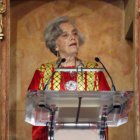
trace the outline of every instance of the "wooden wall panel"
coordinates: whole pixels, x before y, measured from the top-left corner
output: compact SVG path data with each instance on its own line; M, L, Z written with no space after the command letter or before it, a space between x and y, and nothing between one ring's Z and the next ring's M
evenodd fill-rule
M134 18L134 0L128 0L127 4L125 6L125 12L124 10L125 14L125 26L124 29L125 35L126 37L128 33L133 22Z
M6 12L3 17L4 31L4 33L5 37L3 41L0 41L0 47L1 52L0 53L1 61L0 65L1 71L1 76L0 81L1 79L0 86L0 118L0 140L8 140L8 132L9 114L8 116L9 109L9 105L8 107L9 101L9 83L10 75L9 77L10 72L9 68L10 64L10 33L10 11L10 1L8 0L3 0L3 2L6 6Z

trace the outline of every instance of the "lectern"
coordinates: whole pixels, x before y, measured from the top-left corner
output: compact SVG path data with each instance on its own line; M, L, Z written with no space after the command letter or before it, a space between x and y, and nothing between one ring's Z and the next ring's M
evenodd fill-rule
M60 91L38 90L36 91L28 91L27 95L26 110L25 121L33 125L40 126L47 126L49 129L49 139L52 140L54 139L54 129L72 129L70 128L79 129L88 129L95 128L100 130L100 140L104 140L105 136L105 131L107 127L116 127L121 125L127 122L128 120L128 114L130 110L130 106L132 101L133 96L133 92L131 91L74 91ZM92 71L94 70L89 70Z
M33 125L40 126L46 126L46 124L52 129L51 132L51 139L53 139L53 132L54 128L82 128L87 129L93 127L100 129L100 136L102 140L104 137L104 133L107 126L110 127L116 127L121 125L127 122L128 118L128 114L130 109L131 101L132 103L133 92L115 91L95 91L97 92L90 91L84 92L86 91L43 91L37 90L39 91L34 91L30 92L30 90L27 94L27 98L26 111L25 121Z

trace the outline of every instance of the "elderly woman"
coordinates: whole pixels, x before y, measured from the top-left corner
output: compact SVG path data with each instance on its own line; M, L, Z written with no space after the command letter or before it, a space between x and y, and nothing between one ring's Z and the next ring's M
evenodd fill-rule
M94 74L93 75L89 75L85 72L83 76L84 77L83 81L84 85L80 86L81 79L77 81L77 75L78 77L77 73L60 72L56 72L51 78L51 76L54 71L54 69L58 67L59 63L60 67L67 68L75 68L79 66L81 67L90 68L96 68L98 67L96 63L88 62L84 62L77 58L78 51L80 46L84 43L84 40L83 35L80 34L73 20L67 17L58 17L50 22L47 27L44 34L44 37L46 45L52 53L58 57L58 59L56 62L46 63L48 64L43 64L36 70L33 78L29 87L29 90L43 90L47 87L47 90L83 90L87 91L92 90L110 90L110 89L104 76L102 72L94 72ZM45 139L45 127L36 126L32 126L32 134L33 140ZM60 64L61 63L60 62L63 57L67 60L64 62ZM90 77L91 79L91 83L87 82Z

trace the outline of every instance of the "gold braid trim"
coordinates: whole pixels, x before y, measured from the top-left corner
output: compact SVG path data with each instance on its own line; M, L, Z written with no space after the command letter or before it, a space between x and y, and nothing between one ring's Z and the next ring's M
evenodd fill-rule
M52 67L57 67L54 65L57 65L53 62L51 63L42 64L41 67L38 68L39 71L42 72L42 77L40 81L39 89L41 90L45 90L43 88L43 84L45 86L47 83L49 79L52 74ZM48 88L46 89L51 90L51 79L48 85Z
M91 91L95 90L95 91L99 90L99 89L98 72L87 72L87 74L83 73L78 73L77 76L78 87L77 90L80 91L84 91L85 89L85 76L87 76L87 91ZM57 64L56 66L55 62L51 62L53 63L42 64L38 69L42 74L42 79L41 77L39 88L40 90L44 90L43 88L47 83L49 79L52 74L52 69L55 68L53 69L57 68ZM51 87L51 79L48 85L48 90L51 90L51 88L54 90L60 90L60 86L61 74L60 72L56 72L53 77L53 87ZM96 66L96 64L92 62L84 62L84 67L91 68L99 68L99 66Z
M60 84L61 76L61 72L59 71L60 72L55 72L53 82L53 90L59 91L60 89Z
M95 71L91 72L87 72L87 75L85 72L83 77L84 81L84 84L85 82L85 76L87 80L87 91L93 91L93 90L97 91L99 88L98 76L98 72L93 72ZM97 63L89 62L84 62L84 67L87 68L98 68L100 67L95 64ZM84 91L85 89L85 84L84 85Z

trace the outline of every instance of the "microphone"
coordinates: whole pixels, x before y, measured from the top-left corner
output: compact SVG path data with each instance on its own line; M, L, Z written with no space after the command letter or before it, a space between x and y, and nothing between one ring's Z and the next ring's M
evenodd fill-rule
M116 89L112 79L109 73L104 65L97 56L96 58L95 56L95 61L100 63L103 67L108 75L111 81L112 85L112 91L116 91Z
M65 62L67 60L64 58L62 58L57 67L58 68L59 68L61 64Z
M53 74L52 74L47 82L47 83L44 88L45 91L48 87L48 85L50 81L54 75L56 71L54 71ZM64 58L62 58L60 62L58 64L57 68L59 68L61 64L65 62L67 60Z

